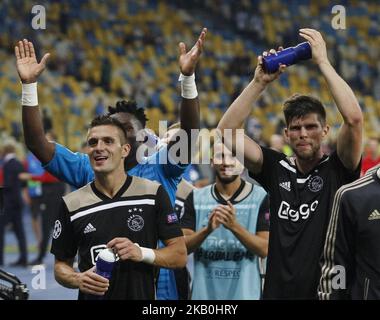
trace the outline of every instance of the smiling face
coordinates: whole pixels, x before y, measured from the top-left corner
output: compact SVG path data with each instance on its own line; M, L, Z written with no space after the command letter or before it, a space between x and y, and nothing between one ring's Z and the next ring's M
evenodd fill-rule
M232 182L236 180L240 175L243 171L244 167L232 154L227 148L220 143L216 143L214 146L214 155L212 159L212 165L215 171L217 177L222 183L227 184Z
M100 125L92 128L89 131L87 139L88 149L88 153L91 165L95 173L109 174L115 172L124 172L124 159L128 156L130 149L130 145L126 143L126 139L121 129L113 125Z
M288 142L296 156L298 158L302 160L313 160L318 157L321 152L321 144L325 136L327 135L329 128L327 125L323 126L322 125L316 113L310 113L298 118L293 118L290 122L288 126L285 130L285 134Z

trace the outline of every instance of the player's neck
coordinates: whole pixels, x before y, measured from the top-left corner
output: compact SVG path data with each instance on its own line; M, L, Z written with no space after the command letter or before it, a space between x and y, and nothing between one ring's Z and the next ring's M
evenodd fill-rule
M95 187L102 193L107 196L111 198L113 198L124 184L127 177L126 173L123 171L118 170L121 172L115 172L108 174L98 174L96 175L94 183L95 183Z
M302 159L298 157L296 157L295 161L298 171L299 171L304 174L308 173L309 172L314 169L315 166L319 163L322 158L324 154L323 154L322 150L319 150L315 157L312 159Z
M223 183L218 179L220 178L216 177L216 188L219 193L223 198L227 200L231 198L235 193L237 191L241 184L241 181L240 177L237 177L233 182L226 184L228 183Z

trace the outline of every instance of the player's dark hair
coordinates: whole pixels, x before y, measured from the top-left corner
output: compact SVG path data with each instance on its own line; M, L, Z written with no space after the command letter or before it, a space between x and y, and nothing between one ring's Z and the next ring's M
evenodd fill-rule
M313 113L317 114L318 118L323 127L326 123L326 112L324 107L322 103L317 99L311 96L306 95L294 94L284 102L284 108L283 110L285 118L286 123L287 127L293 119L297 119L309 114Z
M99 126L104 125L109 125L114 126L120 129L123 133L124 141L129 142L125 129L123 125L120 121L115 118L110 116L111 115L99 115L92 120L89 126L89 129Z
M142 125L144 129L148 119L145 114L145 112L143 108L138 108L136 102L132 100L131 101L121 100L117 102L115 107L111 106L108 107L108 115L111 115L117 113L123 112L131 114L136 117L136 118Z

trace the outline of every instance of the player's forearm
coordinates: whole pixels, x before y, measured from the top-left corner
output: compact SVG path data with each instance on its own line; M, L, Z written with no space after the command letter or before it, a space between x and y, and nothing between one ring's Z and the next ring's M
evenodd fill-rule
M181 103L180 113L180 117L181 129L185 130L187 134L188 158L187 160L189 164L191 161L191 146L196 142L197 136L191 136L192 129L200 129L200 124L199 101L197 97L193 99L182 98ZM196 141L190 141L193 137Z
M181 129L186 131L187 141L187 156L186 163L190 163L192 158L191 151L191 146L195 144L198 135L191 136L192 129L200 129L200 117L198 93L196 87L194 70L190 70L191 73L185 75L183 74L180 75L181 89L180 121Z
M173 245L170 245L166 247L159 249L154 250L155 256L154 265L159 267L170 268L168 269L178 268L182 268L186 266L187 260L187 251L184 242Z
M181 129L185 130L186 132L191 133L191 129L199 129L200 127L199 100L197 96L196 98L192 99L181 98L181 102L180 115Z
M224 129L233 129L233 130L241 128L246 118L250 116L252 108L252 104L257 101L260 96L265 89L265 86L253 80L252 80L239 96L235 100L227 110L220 121L218 125L218 129L222 131L222 135Z
M63 286L67 288L70 288L75 289L79 288L79 283L78 276L79 278L79 273L75 271L73 267L66 263L61 261L56 261L55 264L54 269L54 273L56 281Z
M192 253L201 246L201 245L210 233L210 232L206 226L198 231L191 234L185 235L185 241L188 254Z
M38 106L22 106L22 118L24 135L24 139L27 146L30 151L43 163L47 163L53 158L55 145L46 139L41 116L40 111Z
M343 118L345 123L352 126L362 125L363 121L362 111L356 98L354 93L347 83L339 76L335 70L328 61L327 61L320 64L319 67L325 79L332 94L334 100Z
M236 224L236 225L231 231L244 246L251 252L261 257L261 258L265 258L267 256L268 252L268 239L262 237L251 233L240 225L241 224Z

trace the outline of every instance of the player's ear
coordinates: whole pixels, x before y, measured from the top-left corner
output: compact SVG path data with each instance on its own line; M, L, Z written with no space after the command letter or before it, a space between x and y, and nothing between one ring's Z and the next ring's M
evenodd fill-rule
M287 127L284 128L284 132L285 142L288 143L289 143L289 135L288 137L289 132Z
M330 126L326 124L323 128L323 138L327 135L330 129Z
M122 157L124 158L128 157L129 154L131 149L131 145L128 143L124 143L126 144L122 145Z

